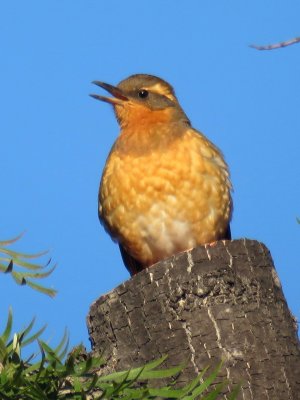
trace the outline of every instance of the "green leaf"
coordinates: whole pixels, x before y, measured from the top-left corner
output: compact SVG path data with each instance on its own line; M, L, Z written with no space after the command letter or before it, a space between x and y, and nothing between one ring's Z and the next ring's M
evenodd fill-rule
M192 400L194 399L201 394L213 383L219 372L222 366L222 362L218 364L214 371L210 374L208 378L205 379L203 383L202 383L197 387L195 388L190 396L185 397L185 400Z
M22 272L23 276L27 279L27 278L42 279L47 277L55 270L57 265L55 265L47 271L43 272L33 272L35 273L27 272Z
M150 379L145 377L145 374L150 373L155 368L159 366L166 360L167 356L164 356L159 359L146 364L144 367L138 368L134 368L129 371L129 375L128 378L131 379L135 379L136 376L140 375L141 380L142 379ZM124 375L128 371L119 371L121 372L116 372L99 378L99 382L108 381L114 381L116 382L123 379ZM170 371L174 369L170 369L168 370L164 370L167 375L172 377L172 373L170 376L168 372L165 371ZM182 370L182 366L178 367L175 367L175 370Z
M10 306L9 309L7 321L6 326L3 333L2 332L1 338L5 344L8 340L11 334L13 320L12 313L12 309Z
M126 389L123 391L122 392L122 400L127 399L145 399L149 398L149 394L150 396L159 397L157 396L166 397L163 393L168 393L169 395L169 392L157 389L157 393L161 393L159 394L153 394L149 392L152 390L145 387L144 388L136 389ZM123 394L125 395L123 398ZM171 398L171 397L172 396L168 397Z
M78 376L87 374L92 369L95 367L99 368L105 364L104 360L101 358L89 355L86 357L88 357L86 361L83 361L76 363L75 369L76 373ZM96 376L98 382L98 376Z
M5 246L15 243L17 241L23 236L25 232L22 232L22 233L15 237L11 239L3 241L0 241L0 246L3 247L1 246Z
M182 390L182 395L186 395L191 392L195 389L197 385L199 385L200 380L201 380L208 369L208 367L205 367L198 376L184 387Z
M47 251L31 254L15 251L5 247L13 243L14 243L22 237L22 235L20 235L10 240L0 241L0 271L11 275L17 284L22 285L28 284L27 285L35 290L53 297L55 296L56 290L47 288L41 285L37 284L34 280L42 279L48 277L56 269L56 263L54 266L47 268L51 261L51 257L44 266L37 263L30 262L30 260L39 258L48 253Z
M125 388L128 387L128 383L127 381L130 371L127 371L124 375L123 379L118 383L115 385L113 385L113 389L111 393L111 397L113 395L119 394L117 393L119 392ZM129 384L133 383L134 382L130 382ZM127 385L126 383L127 382Z
M202 400L216 400L217 398L224 386L224 383L219 383L221 384L218 384L216 388L206 396L201 399Z
M30 254L19 252L14 251L3 247L1 247L1 252L10 256L15 260L20 260L21 258L30 259L35 259L45 255L48 254L48 251L44 251L37 253Z
M7 349L5 345L5 343L0 336L0 361L3 365L5 363L5 359L7 359L8 354Z
M239 393L241 388L241 384L237 384L239 385L236 385L232 392L230 394L228 398L228 400L235 400L237 397L238 393Z
M3 264L0 262L0 271L5 273L7 269L7 266Z
M26 284L30 287L42 293L46 294L51 297L53 297L57 294L57 290L48 288L45 287L31 281L26 280L25 283Z
M160 358L156 360L150 362L146 364L145 363L144 369L145 371L154 369L161 365L168 357L168 355L165 355Z
M149 388L148 390L150 395L154 397L173 398L175 399L180 398L178 399L184 398L184 390L180 389L163 388L159 389L153 388Z
M27 284L25 283L27 283L25 278L24 278L23 274L13 271L12 271L11 275L12 275L16 283L22 286Z
M54 350L55 353L58 354L60 359L63 359L67 352L67 350L69 346L69 335L67 329L65 329L63 336L61 340L57 346Z
M82 385L81 380L80 382L79 378L75 377L74 380L74 384L73 382L75 392L81 392L83 388Z
M50 264L51 260L51 259L46 262L45 265L41 265L28 262L18 258L16 258L0 257L1 260L5 262L12 262L12 260L14 260L14 264L18 266L23 267L30 270L42 270L46 268ZM1 252L1 248L0 250Z
M183 370L183 365L179 365L179 366L161 370L149 371L143 371L140 376L139 378L140 380L149 379L158 379L171 377L175 375L176 375Z
M46 359L51 362L55 361L56 362L60 364L61 364L61 360L58 354L55 353L55 352L48 344L41 340L38 340L38 342L44 351L46 356Z
M27 339L23 341L23 347L24 347L33 342L37 340L42 334L45 330L46 329L46 325L45 325L40 329L36 332L36 333L32 335ZM24 332L24 336L25 336L28 334Z

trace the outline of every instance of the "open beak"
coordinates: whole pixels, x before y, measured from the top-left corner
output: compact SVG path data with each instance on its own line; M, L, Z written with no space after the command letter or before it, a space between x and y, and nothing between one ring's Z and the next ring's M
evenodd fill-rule
M128 98L123 94L122 90L117 87L111 85L100 81L93 81L92 83L100 87L101 87L114 96L115 97L108 97L95 94L90 94L90 96L98 100L103 101L109 103L113 105L122 105L124 101L128 101Z

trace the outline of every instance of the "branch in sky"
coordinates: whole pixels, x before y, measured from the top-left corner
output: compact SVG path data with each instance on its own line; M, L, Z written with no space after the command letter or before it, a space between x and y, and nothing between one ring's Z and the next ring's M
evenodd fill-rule
M300 42L300 37L297 37L290 40L285 41L269 45L261 46L252 44L249 47L259 50L271 50L289 46L290 45Z

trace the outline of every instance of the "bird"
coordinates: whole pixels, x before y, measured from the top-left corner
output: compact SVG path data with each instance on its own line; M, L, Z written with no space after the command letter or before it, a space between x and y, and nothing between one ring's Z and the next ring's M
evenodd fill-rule
M189 250L198 245L214 244L217 240L231 240L230 222L232 215L232 188L228 166L220 150L202 133L193 128L189 119L180 105L172 86L164 80L156 76L145 74L135 74L123 80L116 86L99 81L91 82L107 92L112 96L90 94L93 98L111 104L120 127L120 132L107 158L100 184L98 200L98 213L100 221L113 240L119 244L123 261L130 274L134 275L151 266L180 252Z

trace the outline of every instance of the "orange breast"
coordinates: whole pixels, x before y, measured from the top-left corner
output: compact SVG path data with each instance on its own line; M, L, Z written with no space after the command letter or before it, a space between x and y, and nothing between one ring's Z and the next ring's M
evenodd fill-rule
M193 247L197 245L214 241L221 237L227 229L231 214L230 182L227 167L219 151L202 135L192 129L188 129L180 135L174 136L172 140L165 140L161 146L154 142L143 143L142 137L138 146L138 137L133 137L130 145L130 137L125 135L119 137L107 161L101 183L99 195L99 213L106 228L114 239L122 244L133 257L147 266L176 253Z

